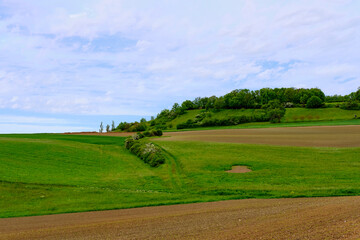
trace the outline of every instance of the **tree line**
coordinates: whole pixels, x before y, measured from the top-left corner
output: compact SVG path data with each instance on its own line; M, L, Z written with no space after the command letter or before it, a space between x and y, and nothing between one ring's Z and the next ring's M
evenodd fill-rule
M174 103L171 109L164 109L154 118L153 116L148 123L144 118L137 122L130 123L122 122L114 129L114 125L111 126L107 125L106 129L110 131L118 130L135 132L148 130L149 128L166 129L166 123L185 113L187 110L204 109L214 111L218 111L222 109L262 109L266 112L260 117L256 116L253 118L261 120L269 120L276 123L280 117L285 113L285 108L299 107L314 108L318 108L325 107L325 103L339 103L335 106L343 109L354 110L360 109L360 88L356 91L344 96L340 95L334 95L326 96L322 90L318 88L263 88L259 90L237 89L219 97L214 96L208 97L198 97L193 100L186 100L181 103ZM236 122L241 120L232 120ZM195 123L188 123L191 125Z

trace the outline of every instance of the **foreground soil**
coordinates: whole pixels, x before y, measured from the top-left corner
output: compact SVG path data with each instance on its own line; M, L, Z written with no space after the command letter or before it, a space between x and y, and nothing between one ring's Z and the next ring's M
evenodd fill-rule
M360 147L360 125L354 125L352 126L325 126L303 127L266 128L250 129L232 129L216 130L196 131L172 132L164 133L164 135L169 137L160 140L177 141L198 141L219 142L238 143L261 144L292 146L326 147Z
M360 197L333 197L329 198L270 199L257 199L235 200L217 202L141 208L93 212L65 214L4 219L0 219L0 239L360 239Z

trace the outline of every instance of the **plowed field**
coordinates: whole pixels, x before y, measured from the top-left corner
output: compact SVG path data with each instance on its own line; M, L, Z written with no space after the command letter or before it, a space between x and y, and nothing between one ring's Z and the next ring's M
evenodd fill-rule
M173 141L200 141L237 143L264 144L290 146L328 147L360 147L360 125L355 125L353 126L328 126L306 127L295 127L273 128L243 129L234 129L214 130L198 131L170 132L163 134L168 137L166 140Z
M332 198L264 199L231 200L218 202L141 208L107 211L29 217L5 219L0 219L0 239L360 239L360 197L334 197Z

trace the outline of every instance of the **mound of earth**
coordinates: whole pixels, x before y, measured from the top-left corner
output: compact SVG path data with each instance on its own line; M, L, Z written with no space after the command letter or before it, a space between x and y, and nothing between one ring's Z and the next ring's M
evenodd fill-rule
M225 172L234 173L243 173L249 172L253 171L246 166L232 166L232 169Z

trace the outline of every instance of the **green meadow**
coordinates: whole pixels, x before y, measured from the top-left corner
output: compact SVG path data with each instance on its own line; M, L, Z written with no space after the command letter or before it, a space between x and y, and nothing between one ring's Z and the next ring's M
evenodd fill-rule
M356 125L360 124L360 110L345 110L338 108L318 108L314 109L304 108L287 108L284 116L281 120L281 124L272 124L268 122L255 122L247 123L231 126L226 126L206 127L186 129L180 129L179 131L189 130L222 129L229 129L255 127L284 127L289 126L293 127L298 126L318 126L341 125ZM223 109L215 112L210 111L211 118L222 119L230 117L243 116L251 116L257 111L261 111L263 110L249 109ZM180 115L167 123L168 129L167 131L178 131L175 126L178 124L183 123L190 119L194 120L197 115L207 110L201 110L197 109L195 110L187 110L184 115ZM358 118L355 119L355 114Z
M360 163L360 148L312 148L220 143L157 141L155 142L165 151L166 163L157 168L152 168L124 148L124 137L66 135L54 134L25 134L23 135L0 135L0 217L10 217L125 208L171 204L249 198L268 198L360 195L360 177L359 173ZM245 165L254 171L247 173L226 173L234 165Z

